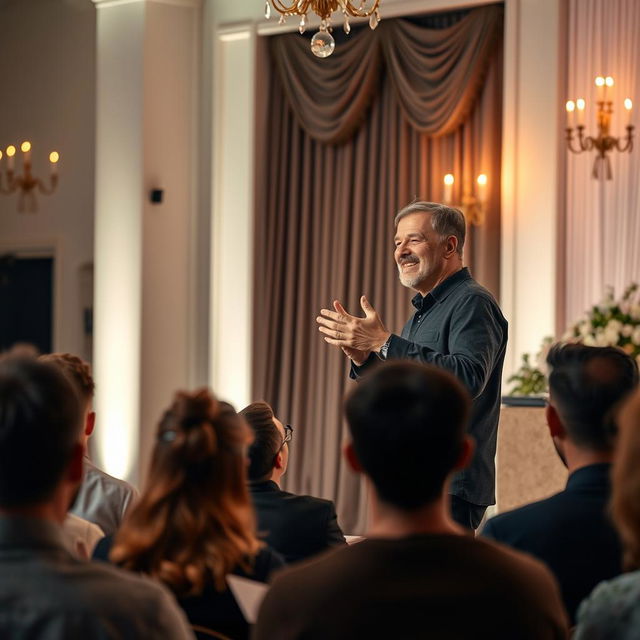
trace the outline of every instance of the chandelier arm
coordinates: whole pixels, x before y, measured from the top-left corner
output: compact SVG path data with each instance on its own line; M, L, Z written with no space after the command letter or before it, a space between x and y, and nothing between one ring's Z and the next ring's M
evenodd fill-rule
M346 0L345 7L348 14L353 17L360 17L362 18L369 17L377 10L379 6L380 0L375 0L373 5L371 9L369 10L364 9L360 10L353 6L351 0Z
M633 147L633 126L627 126L627 134L625 138L624 137L625 144L621 146L621 138L615 139L615 147L618 151L623 152L630 152Z
M305 0L301 3L297 0L293 0L289 6L286 6L282 0L270 0L275 10L284 15L304 15L308 11L309 5L311 0Z
M35 182L38 188L39 192L45 195L49 195L53 193L57 186L57 176L50 176L50 187L45 186L45 185L41 179L36 179Z
M566 141L568 149L573 153L577 154L581 153L584 149L579 145L578 149L574 148L573 131L573 127L568 127L566 130Z

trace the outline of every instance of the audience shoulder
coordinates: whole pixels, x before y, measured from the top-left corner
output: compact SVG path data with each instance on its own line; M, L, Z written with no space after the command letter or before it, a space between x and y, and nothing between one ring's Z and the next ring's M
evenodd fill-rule
M591 594L582 602L577 613L577 626L573 640L585 640L589 638L631 638L640 626L640 571L635 571L601 583L595 587Z

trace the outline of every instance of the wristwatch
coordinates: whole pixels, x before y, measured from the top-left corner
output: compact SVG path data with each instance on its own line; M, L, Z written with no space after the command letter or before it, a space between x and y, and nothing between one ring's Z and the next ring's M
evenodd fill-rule
M392 333L387 339L383 345L381 347L378 353L380 359L385 360L387 359L387 354L390 344L392 336Z

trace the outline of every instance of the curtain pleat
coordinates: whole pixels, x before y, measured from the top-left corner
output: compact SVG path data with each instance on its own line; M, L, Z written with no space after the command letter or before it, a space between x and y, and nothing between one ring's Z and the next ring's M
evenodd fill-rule
M379 43L390 33L401 40L409 33L412 42L419 41L422 30L426 42L440 42L438 51L448 48L443 33L486 33L489 13L496 20L496 7L474 9L434 37L434 30L385 20L375 32L363 31L336 49L340 61L321 78L316 71L292 80L290 70L303 68L295 57L282 55L299 44L282 46L283 40L304 44L304 56L311 60L306 39L288 35L273 37L270 87L258 109L266 110L268 126L259 154L256 207L253 396L270 402L280 418L295 428L285 486L291 490L336 499L341 523L348 533L362 532L367 521L366 496L359 479L348 470L341 457L341 445L347 429L342 416L343 397L353 383L348 380L348 364L342 352L325 344L314 323L320 309L339 299L350 312L361 315L358 298L365 293L391 331L399 332L410 312L411 292L400 285L393 257L393 219L397 210L415 198L438 201L442 196L442 176L452 170L457 177L453 198L460 200L464 184L469 188L479 172L487 173L491 187L486 224L469 232L465 253L469 267L497 295L499 284L499 200L502 64L500 41L484 62L483 83L472 100L462 87L446 89L468 101L465 118L454 104L436 109L443 127L462 117L451 133L427 133L407 116L409 109L432 127L433 115L399 97L392 71L386 65L382 46L375 68L349 73L343 67L345 59L374 66L364 37ZM350 124L317 88L329 77L342 84L346 74L367 98L367 106L349 113ZM354 89L343 84L340 90L330 87L325 94L340 102L338 93ZM313 134L307 128L308 120L327 117ZM465 47L460 45L457 60L466 60ZM469 74L460 72L458 81L467 83ZM339 137L342 144L328 144ZM474 14L482 27L474 26ZM319 105L314 110L306 101ZM302 96L296 93L304 84Z

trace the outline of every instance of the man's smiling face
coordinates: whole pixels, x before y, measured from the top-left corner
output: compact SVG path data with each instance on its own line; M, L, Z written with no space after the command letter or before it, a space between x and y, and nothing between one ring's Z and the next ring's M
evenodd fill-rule
M437 282L444 265L445 241L432 227L432 214L425 212L416 212L403 217L398 223L394 240L395 246L394 257L398 268L400 281L405 286L423 292L429 291Z

